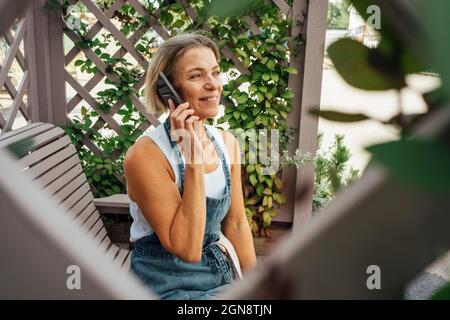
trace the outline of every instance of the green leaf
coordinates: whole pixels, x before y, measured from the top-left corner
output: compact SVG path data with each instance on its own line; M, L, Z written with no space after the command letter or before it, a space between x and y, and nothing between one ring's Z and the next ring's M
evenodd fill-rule
M259 91L260 91L264 93L266 93L268 89L267 88L266 86L260 86L258 87Z
M245 125L245 129L250 129L255 127L255 121L251 121Z
M265 73L262 75L262 79L265 81L271 80L269 79L271 78L269 73Z
M248 99L248 95L245 93L242 94L236 98L237 103L240 104L245 103Z
M249 56L242 50L238 48L236 48L236 52L241 56L245 58Z
M286 67L285 70L287 72L291 74L296 74L298 73L296 68L289 66L290 67Z
M278 73L274 72L270 72L270 76L274 82L278 82L279 81L279 77Z
M250 181L253 186L257 186L256 185L258 182L256 176L253 174L252 173L249 177Z
M288 90L284 92L281 95L282 98L289 99L293 98L295 95L292 91Z
M280 205L285 203L285 197L283 195L276 193L273 194L273 198L279 205L280 203Z
M261 184L257 186L256 189L257 193L259 196L263 196L263 192L264 188Z
M184 21L182 20L179 20L175 21L172 25L172 27L179 28L180 28L184 25Z
M256 92L258 89L259 88L255 85L250 85L248 89L249 89L249 92Z
M450 193L450 152L449 148L436 142L419 140L402 140L371 146L366 149L373 154L373 161L382 164L393 177L402 182L422 190L430 192L436 195L445 195Z
M233 114L233 116L237 121L240 117L240 112L238 111L234 111Z
M287 48L281 45L278 44L274 47L276 47L276 49L282 52L286 52L287 50Z
M74 64L74 66L80 66L84 64L85 62L82 60L76 60Z
M431 300L450 300L450 284L447 284L447 285L441 288L436 292L432 295Z
M270 59L266 64L267 67L271 70L275 67L276 63L276 61L272 59Z
M263 107L260 106L253 108L252 111L253 116L255 116L259 114L262 108Z
M274 181L275 184L278 190L281 190L282 186L282 180L277 176L275 176Z
M339 122L355 122L367 120L371 119L371 118L363 114L359 113L352 114L348 113L344 113L335 111L315 109L310 111L313 115L319 116L327 120Z
M272 219L271 215L270 214L270 213L265 211L263 214L263 226L266 227L270 226Z
M379 49L369 49L359 42L351 39L345 38L332 43L328 48L328 53L336 69L343 79L353 86L365 90L379 90L400 89L406 85L403 76L396 73L395 69L388 67L387 58L383 55Z

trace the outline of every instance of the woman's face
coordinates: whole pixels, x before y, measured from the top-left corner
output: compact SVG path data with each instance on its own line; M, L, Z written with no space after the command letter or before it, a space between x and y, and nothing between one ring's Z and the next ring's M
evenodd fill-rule
M196 47L188 50L177 60L173 77L173 83L177 91L181 95L182 101L190 103L190 108L195 109L195 114L201 120L214 117L218 114L219 108L220 98L223 87L220 76L220 70L215 56L212 50L206 47Z

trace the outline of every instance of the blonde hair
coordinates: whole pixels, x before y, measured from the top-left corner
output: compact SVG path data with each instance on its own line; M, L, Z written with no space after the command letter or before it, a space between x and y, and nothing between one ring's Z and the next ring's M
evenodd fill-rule
M153 56L148 68L146 78L144 93L148 112L156 114L160 114L169 109L159 97L156 90L156 83L160 72L163 72L173 84L173 80L172 76L174 71L177 60L188 50L192 48L204 46L212 50L217 60L220 60L220 52L215 42L205 35L198 33L185 33L170 38L161 45Z

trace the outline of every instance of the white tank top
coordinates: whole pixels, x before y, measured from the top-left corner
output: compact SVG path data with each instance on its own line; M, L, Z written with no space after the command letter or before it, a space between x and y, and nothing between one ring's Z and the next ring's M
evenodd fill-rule
M154 141L155 143L161 150L169 162L175 175L175 181L179 189L181 185L180 175L175 154L172 150L171 145L162 123L156 128L149 131L146 135ZM136 203L130 199L130 213L133 219L130 231L130 241L134 242L143 237L152 234L153 230L142 213L142 212ZM212 172L204 175L205 181L205 193L207 197L216 198L220 198L225 191L226 183L224 170L220 161L218 167ZM225 156L227 164L231 173L230 161L224 141L218 129L213 126L204 124L214 137ZM151 165L151 159L149 159L149 165Z

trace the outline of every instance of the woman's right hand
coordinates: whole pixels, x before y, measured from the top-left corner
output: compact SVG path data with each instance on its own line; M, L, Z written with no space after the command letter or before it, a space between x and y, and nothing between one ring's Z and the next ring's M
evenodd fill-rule
M172 100L169 100L169 106L170 112L169 117L171 125L171 130L170 134L172 139L178 144L187 164L199 164L203 163L202 155L203 156L202 138L203 130L198 116L194 116L195 109L190 108L189 102L182 103L176 108Z

